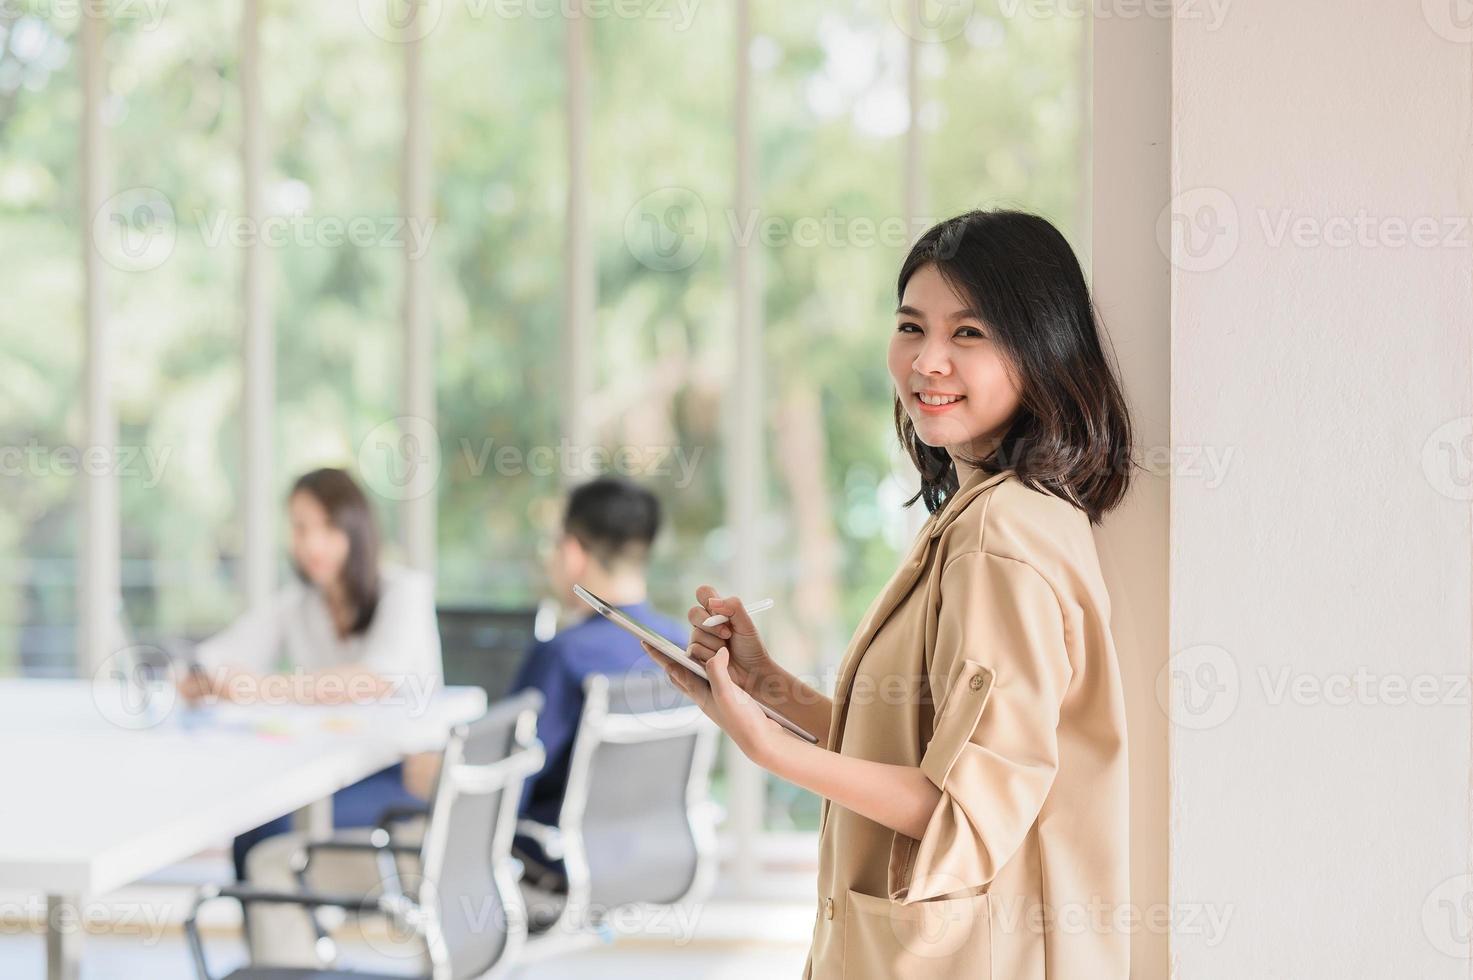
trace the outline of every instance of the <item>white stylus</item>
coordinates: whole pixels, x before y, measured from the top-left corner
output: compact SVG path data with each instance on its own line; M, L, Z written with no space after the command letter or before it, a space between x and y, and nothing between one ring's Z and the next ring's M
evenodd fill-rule
M771 608L775 604L772 598L757 601L746 607L746 611L751 615ZM701 623L703 627L713 627L729 622L729 617L721 614L717 614L709 617Z

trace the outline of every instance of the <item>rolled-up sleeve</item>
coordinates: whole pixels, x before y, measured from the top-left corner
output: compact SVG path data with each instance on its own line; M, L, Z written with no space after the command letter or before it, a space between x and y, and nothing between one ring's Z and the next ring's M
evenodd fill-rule
M934 653L926 672L936 710L933 733L919 766L942 794L919 841L896 833L889 864L889 889L892 900L914 902L987 885L1018 849L1041 810L1057 772L1059 711L1072 675L1062 609L1053 589L1034 567L1022 561L983 552L971 552L953 558L943 571Z

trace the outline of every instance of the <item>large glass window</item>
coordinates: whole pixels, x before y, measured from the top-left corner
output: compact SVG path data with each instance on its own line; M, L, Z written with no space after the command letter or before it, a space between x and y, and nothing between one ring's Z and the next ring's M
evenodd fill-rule
M432 248L427 229L411 225L402 215L400 187L404 127L403 48L366 28L355 5L293 3L273 0L264 4L260 33L265 133L269 149L260 233L273 286L269 291L276 336L276 478L279 498L298 474L323 465L361 469L367 487L382 486L389 460L364 445L371 435L402 414L403 370L402 290L405 249ZM379 498L377 512L393 556L400 514L393 499Z
M0 368L5 396L0 397L0 592L0 675L15 673L66 675L72 673L76 641L77 555L80 514L78 455L82 420L80 408L82 266L80 259L85 224L79 212L80 94L76 40L77 22L46 15L47 4L22 2L0 5L0 262Z
M171 5L146 18L114 18L105 50L108 201L100 224L80 211L77 23L41 13L48 5L20 0L0 6L0 293L0 363L9 397L1 402L0 673L73 670L79 483L67 463L81 437L81 249L87 240L107 258L105 296L116 342L110 376L118 414L124 607L136 635L203 634L223 624L241 608L241 247L262 242L276 348L274 494L315 465L353 466L375 490L387 537L396 540L402 513L373 438L404 413L404 268L407 250L428 262L428 311L435 334L437 569L441 602L528 606L544 589L539 557L567 485L596 475L585 447L562 447L566 407L567 20L534 5L428 4L437 19L423 40L433 210L426 225L406 219L401 198L406 125L403 46L361 6L263 0L260 29L266 154L263 222L243 214L237 5ZM885 352L893 322L895 274L912 240L929 222L973 207L1016 206L1046 213L1083 249L1086 20L987 0L957 6L875 0L805 5L753 0L751 49L756 202L749 214L734 209L734 12L730 5L607 7L588 19L588 226L597 282L587 403L603 461L648 483L666 502L668 522L651 570L655 604L680 618L700 582L728 583L737 541L759 541L776 606L761 623L782 662L827 687L858 619L885 582L923 514L900 509L916 478L895 444ZM732 269L740 248L757 270L762 327L764 508L756 527L730 527L727 506L735 306ZM817 798L770 779L766 827L810 831L817 823ZM907 139L920 139L916 221L907 216ZM915 54L920 113L911 119L910 58Z
M197 4L160 7L156 18L117 15L108 26L104 112L108 192L92 241L104 260L106 309L114 342L110 377L118 421L123 609L131 641L152 642L163 635L205 635L242 607L234 573L241 546L238 500L240 465L240 375L239 254L231 239L240 199L240 120L236 66L237 12L223 4Z
M518 17L475 16L470 5L447 4L436 30L426 39L436 219L432 249L433 316L437 333L437 405L442 464L438 490L438 584L442 602L526 606L536 603L542 588L539 546L553 523L560 474L547 466L546 450L557 447L562 425L561 351L566 157L562 21L556 18Z

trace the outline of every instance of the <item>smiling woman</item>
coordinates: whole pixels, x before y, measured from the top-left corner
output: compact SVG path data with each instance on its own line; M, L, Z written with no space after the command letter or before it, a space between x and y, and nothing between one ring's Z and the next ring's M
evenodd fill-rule
M709 684L645 648L755 763L821 796L817 916L805 978L1128 977L1130 931L1112 925L1129 902L1125 709L1104 584L1090 525L1118 503L1128 488L1130 424L1118 382L1106 362L1080 266L1060 234L1042 218L1013 212L970 212L931 228L915 244L898 277L899 317L888 351L899 435L921 472L929 520L861 623L841 665L832 700L775 663L741 601L703 585L690 611L692 658L706 665ZM754 698L820 736L818 746L794 739L761 711ZM726 625L703 627L711 613L729 617Z

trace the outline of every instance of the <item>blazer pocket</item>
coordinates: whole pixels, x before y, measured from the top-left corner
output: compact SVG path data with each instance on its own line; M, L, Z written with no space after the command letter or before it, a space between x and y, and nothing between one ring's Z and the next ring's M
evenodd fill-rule
M989 980L992 975L990 897L986 892L957 898L943 898L904 904L847 889L846 894L843 959L845 980L933 980L940 977L965 977Z

